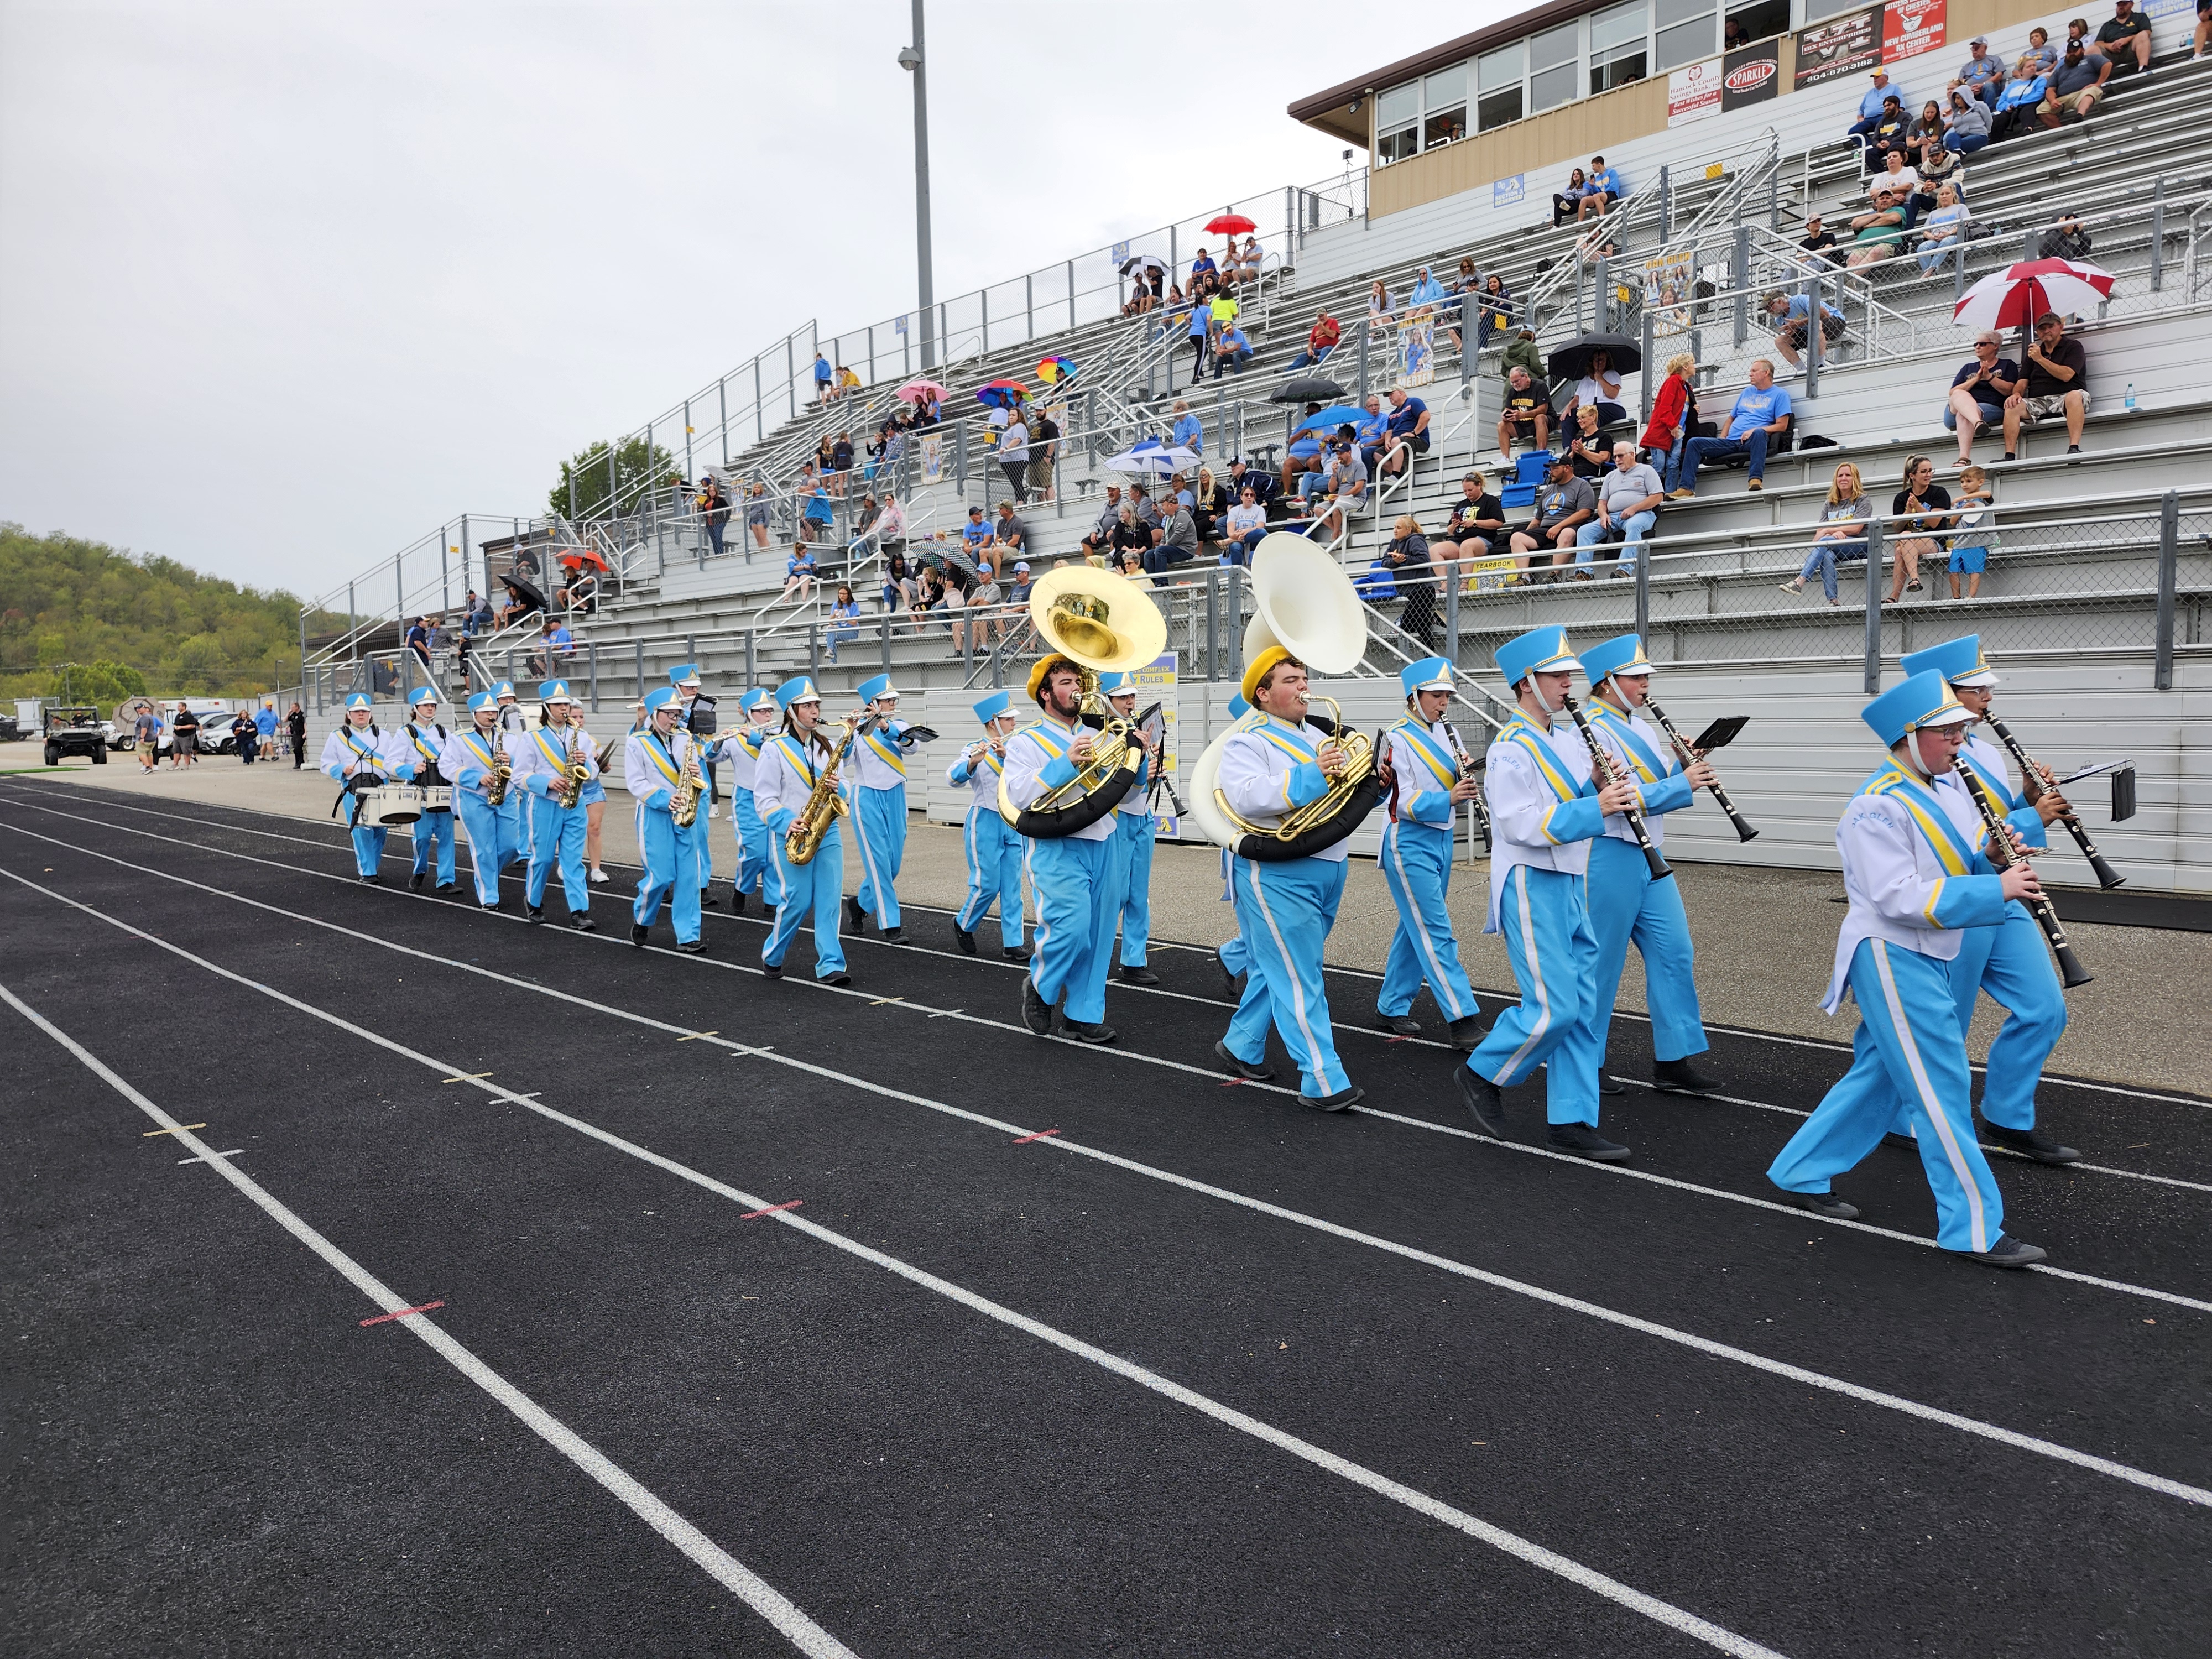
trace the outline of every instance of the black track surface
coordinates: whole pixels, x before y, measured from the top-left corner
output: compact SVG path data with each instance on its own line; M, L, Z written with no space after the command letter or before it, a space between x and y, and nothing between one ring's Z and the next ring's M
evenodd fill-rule
M1167 994L1114 989L1116 1050L1039 1042L1018 1028L1016 970L952 955L949 924L917 912L908 949L848 939L854 994L756 974L762 923L709 912L707 960L627 948L621 882L595 894L596 939L357 884L343 835L292 819L0 782L0 867L100 915L0 877L1 981L239 1166L459 1341L860 1654L1695 1654L1709 1645L908 1280L450 1075L473 1073L984 1297L1784 1654L2201 1654L2212 1514L2203 1504L1605 1320L1612 1311L2188 1485L2212 1487L2211 1318L2127 1287L2211 1297L2212 1116L2204 1105L2051 1083L2045 1118L2098 1164L2200 1186L1999 1163L2010 1229L2106 1285L1982 1271L1922 1244L1745 1204L1796 1119L1757 1106L1630 1093L1605 1109L1646 1181L1464 1138L1444 1049L1340 1030L1346 1062L1379 1112L1324 1118L1211 1071L1227 1006L1203 952L1156 952ZM11 1652L784 1653L778 1633L509 1414L347 1284L23 1017L0 1005L7 1068ZM1738 1099L1807 1110L1846 1062L1834 1048L1722 1035L1712 1059ZM1915 1159L1882 1152L1841 1185L1874 1224L1924 1238L1933 1215ZM105 915L422 1053L398 1055L115 927ZM1332 974L1332 1012L1346 1028L1369 1014L1373 981ZM1620 1021L1611 1069L1648 1076L1647 1027ZM1540 1088L1510 1096L1523 1141L1539 1133ZM1511 1282L1491 1284L1381 1248L1387 1240Z

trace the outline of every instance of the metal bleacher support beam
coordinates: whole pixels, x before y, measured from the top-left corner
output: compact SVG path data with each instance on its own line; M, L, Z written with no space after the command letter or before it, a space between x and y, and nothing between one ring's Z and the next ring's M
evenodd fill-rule
M2161 498L2155 620L2154 685L2156 690L2172 690L2174 619L2179 552L2179 493L2168 489Z
M1865 560L1866 567L1863 690L1870 696L1881 691L1882 568L1885 525L1878 514L1869 520ZM1808 337L1818 337L1819 328L1809 330Z

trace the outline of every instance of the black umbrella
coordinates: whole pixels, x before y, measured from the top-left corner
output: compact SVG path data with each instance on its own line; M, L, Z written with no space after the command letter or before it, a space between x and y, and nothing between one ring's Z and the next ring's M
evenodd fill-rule
M538 610L545 609L546 601L544 595L536 586L526 579L509 573L500 579L515 598Z
M1285 404L1314 402L1328 404L1345 397L1345 390L1340 384L1325 378L1302 378L1286 381L1270 395L1269 401Z
M1547 361L1547 374L1553 384L1581 380L1588 373L1590 354L1602 350L1610 355L1612 369L1617 374L1634 373L1643 368L1640 343L1627 336L1616 333L1589 333L1553 349Z
M1128 275L1138 270L1164 271L1165 268L1164 262L1155 256L1148 254L1133 255L1123 262L1120 268L1121 275Z

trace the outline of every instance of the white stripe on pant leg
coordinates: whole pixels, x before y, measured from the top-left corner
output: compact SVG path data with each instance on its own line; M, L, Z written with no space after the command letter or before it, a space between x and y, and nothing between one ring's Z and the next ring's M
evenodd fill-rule
M1973 1178L1919 1055L1911 1029L1893 981L1883 939L1871 940L1885 1000L1897 1038L1904 1050L1916 1086L1956 1178L1963 1187L1971 1217L1971 1234L1975 1252L1984 1253L1989 1249L1984 1209L1978 1183Z
M1538 1017L1523 1044L1510 1059L1495 1080L1500 1085L1512 1082L1516 1068L1548 1030L1553 1016L1538 953L1526 882L1528 866L1516 866L1508 878L1518 880L1518 912L1521 922L1524 951L1529 965L1529 976L1538 1006Z
M1392 860L1407 901L1407 921L1419 942L1419 949L1429 967L1429 982L1433 996L1444 1006L1448 1019L1455 1021L1462 1018L1455 994L1451 990L1439 956L1431 940L1402 859L1402 839L1399 825L1395 823L1386 827L1384 834L1390 845Z
M1301 980L1265 896L1258 864L1246 860L1255 900L1265 921L1284 967L1294 1020L1307 1046L1310 1074L1323 1096L1333 1092L1324 1074L1319 1045L1316 1042L1305 1006ZM1273 1000L1273 987L1269 986L1270 996Z
M874 860L871 855L870 842L863 819L863 811L860 793L856 788L851 817L869 887L872 889L876 901L872 915L877 919L879 928L885 910L884 897L884 884L877 872Z
M431 1348L771 1624L802 1652L818 1659L854 1659L851 1650L812 1620L778 1590L717 1546L690 1522L424 1316L404 1321L404 1328ZM210 1148L87 1049L0 984L0 996L154 1121L206 1160L210 1167L388 1315L410 1305L225 1158L207 1157Z
M971 885L968 906L981 904L973 921L969 920L965 906L957 918L959 927L970 933L986 916L994 882L987 882L983 875L978 836L980 807L971 807L963 826L963 839Z

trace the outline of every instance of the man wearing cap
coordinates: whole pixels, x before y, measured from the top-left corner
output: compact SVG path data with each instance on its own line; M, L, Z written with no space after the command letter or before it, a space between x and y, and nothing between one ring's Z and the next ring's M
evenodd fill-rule
M1876 68L1870 72L1870 87L1863 95L1858 108L1858 118L1847 128L1847 135L1863 137L1872 133L1881 118L1885 102L1899 96L1890 84L1890 78L1886 70Z
M387 830L362 823L363 793L393 778L411 781L416 768L395 735L384 733L374 724L373 700L366 691L346 696L344 722L325 739L319 766L349 793L344 796L358 872L363 882L380 885L380 866Z
M543 923L544 894L551 872L557 864L569 913L569 927L582 932L597 931L588 915L588 885L584 860L586 816L580 797L574 807L564 807L558 798L569 776L569 718L574 702L567 681L556 678L540 684L541 721L515 751L514 783L534 799L532 854L526 882L526 917L532 924ZM580 740L576 763L586 769L587 781L598 776L597 761Z
M814 858L804 864L793 864L788 857L787 835L809 799L822 768L834 759L830 740L820 730L821 698L811 678L799 675L780 684L774 696L782 713L781 730L762 744L754 777L755 809L766 831L772 872L768 883L777 906L771 930L763 945L763 968L767 978L781 978L787 950L796 933L811 917L817 979L837 987L850 984L838 931L838 908L843 868L840 826L834 817L825 828Z
M1116 853L1121 866L1117 880L1124 896L1119 919L1121 935L1119 977L1127 983L1157 985L1159 976L1147 967L1150 908L1149 897L1155 841L1154 817L1149 802L1151 780L1155 774L1159 746L1156 741L1145 738L1146 753L1134 778L1115 808ZM1135 672L1104 672L1099 676L1099 688L1115 715L1127 720L1134 714L1139 689Z
M1120 862L1114 855L1116 813L1108 812L1067 836L1029 839L1024 865L1039 910L1036 949L1024 982L1022 1015L1025 1026L1040 1036L1052 1034L1054 1008L1065 999L1061 1029L1086 1043L1110 1042L1116 1033L1103 1023L1105 981L1122 895L1115 883ZM1095 738L1081 723L1082 670L1066 656L1047 653L1031 670L1027 690L1040 709L1040 720L1017 731L1006 744L1005 783L1006 797L1017 810L1027 810L1048 791L1072 781L1091 759Z
M635 804L636 831L645 875L635 896L629 942L642 948L665 896L669 900L678 951L702 953L699 869L707 827L702 815L685 827L675 823L672 809L675 792L695 754L692 738L683 727L680 696L674 686L662 686L646 696L648 726L626 738L624 758L625 785Z
M764 909L773 911L778 901L770 882L774 866L769 857L767 830L759 816L753 795L760 751L776 729L777 714L771 692L757 687L746 690L738 702L742 722L718 744L721 759L731 766L732 777L732 825L738 854L732 904L733 914L744 914L749 893L762 892Z
M1987 36L1976 35L1970 43L1970 55L1954 78L1946 84L1947 102L1948 92L1962 90L1993 108L2005 80L2004 64L1989 52Z
M1452 665L1444 657L1431 657L1408 665L1400 674L1408 713L1384 733L1394 782L1378 858L1400 918L1388 957L1376 1011L1383 1027L1402 1036L1419 1034L1410 1009L1425 981L1449 1024L1453 1046L1471 1051L1478 1042L1480 1007L1460 959L1446 899L1454 859L1454 820L1460 806L1474 799L1480 785L1472 773L1462 775L1453 737L1444 718L1455 686Z
M896 714L900 696L887 673L864 681L858 689L866 716L854 738L848 790L861 860L862 878L858 895L846 898L846 920L856 933L863 932L869 916L874 915L884 942L902 943L900 906L896 890L908 830L905 783L908 757L922 739Z
M452 780L456 811L470 842L473 880L480 907L496 910L500 902L499 877L505 860L501 851L512 832L516 793L510 789L503 804L493 805L488 793L495 761L504 753L511 766L513 751L500 727L501 711L495 690L474 693L467 699L471 724L450 734L440 762L440 773Z
M1503 934L1522 998L1504 1011L1455 1079L1480 1128L1494 1138L1504 1138L1504 1088L1524 1080L1541 1064L1547 1073L1548 1147L1604 1163L1625 1160L1630 1150L1596 1133L1604 1025L1597 1001L1597 940L1589 914L1587 883L1592 842L1602 836L1605 820L1632 805L1635 793L1625 781L1596 786L1588 748L1565 708L1572 675L1582 668L1560 627L1530 629L1497 649L1496 667L1517 699L1517 711L1489 746L1484 787L1493 830L1487 932Z
M1938 1244L1991 1267L2023 1267L2046 1253L2003 1233L2002 1199L1973 1131L1969 1064L1950 974L1969 930L2002 928L2009 901L2040 896L2039 879L2024 859L1997 873L1979 849L1982 826L1960 789L1937 789L1934 780L1952 769L1969 716L1936 672L1923 672L1867 704L1862 717L1889 750L1891 762L1871 775L1846 808L1836 833L1850 907L1841 927L1824 1010L1832 1015L1849 990L1861 1011L1851 1066L1793 1136L1767 1173L1794 1205L1832 1219L1855 1219L1860 1212L1832 1193L1832 1176L1858 1163L1880 1140L1899 1097L1905 1101L1938 1214Z
M440 700L434 687L423 684L409 696L410 718L399 733L401 753L411 758L416 768L416 781L427 788L446 787L449 781L440 766L451 738L446 728L435 720ZM410 889L420 892L434 864L437 893L452 893L457 887L454 820L451 806L428 806L410 828L412 865Z
M2079 1161L2080 1153L2043 1135L2036 1128L2035 1094L2043 1068L2068 1021L2063 992L2042 933L2024 903L2013 899L1999 927L1967 928L1948 971L1962 1036L1970 1031L1978 993L1984 991L2008 1012L1990 1045L1980 1106L1986 1138L2042 1164L2061 1164ZM2005 751L1974 731L1990 707L1998 679L1982 654L1978 635L1969 635L1903 657L1905 675L1941 674L1968 716L1957 758L1971 769L2021 842L2031 848L2048 846L2047 826L2071 811L2070 803L2055 789L2045 791L2032 804L2014 789ZM1958 792L1967 802L1961 817L1980 835L1978 813L1955 774L1933 780L1939 792ZM1911 1134L1910 1108L1900 1097L1891 1133Z
M702 695L699 671L696 664L685 664L671 670L670 682L680 696L678 725L691 737L708 787L701 821L712 820L718 814L718 793L713 738L718 726L716 699ZM711 836L702 833L696 838L700 900L703 908L713 908Z
M992 691L972 707L985 734L958 754L946 773L948 783L969 789L973 799L963 824L963 848L969 878L968 893L954 920L955 939L963 954L977 955L974 932L998 904L1003 955L1008 960L1029 961L1031 953L1023 945L1022 840L1000 814L998 784L1004 772L1006 744L1019 721L1012 710L1009 691Z
M1704 1095L1720 1085L1692 1060L1710 1048L1697 998L1692 944L1677 881L1655 878L1625 816L1608 816L1602 834L1590 844L1588 903L1598 947L1596 1004L1602 1058L1628 945L1632 939L1644 963L1654 1054L1654 1085L1661 1091ZM1714 772L1702 758L1683 768L1674 750L1641 713L1650 690L1651 666L1638 635L1618 636L1578 653L1592 689L1588 719L1618 775L1631 781L1652 844L1663 845L1666 814L1690 806L1696 788L1712 787ZM1601 1093L1620 1092L1601 1080Z
M1301 1103L1322 1111L1346 1111L1364 1096L1350 1081L1335 1051L1322 972L1322 951L1343 894L1348 842L1342 839L1312 855L1279 861L1233 860L1232 880L1243 934L1249 948L1245 994L1215 1054L1234 1073L1256 1079L1262 1075L1267 1025L1278 1030L1301 1076ZM1263 830L1273 830L1287 814L1322 797L1342 774L1348 758L1335 736L1307 721L1308 676L1305 665L1279 644L1258 651L1247 665L1239 690L1261 717L1235 727L1223 746L1218 786L1233 813Z

